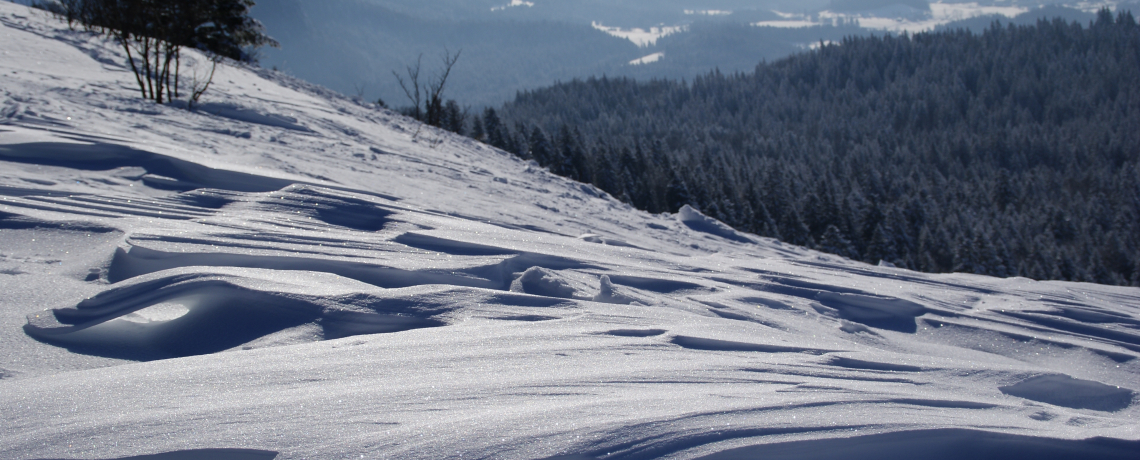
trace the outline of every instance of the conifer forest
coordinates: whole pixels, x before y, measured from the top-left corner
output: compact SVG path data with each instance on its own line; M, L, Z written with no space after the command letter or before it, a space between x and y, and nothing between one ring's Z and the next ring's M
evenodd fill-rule
M475 116L470 135L548 167L552 172L593 185L638 208L652 212L676 211L686 203L738 229L870 263L884 263L927 272L956 272L1140 286L1140 29L1131 13L1102 10L1092 23L1039 20L1034 26L994 24L980 34L962 30L898 35L851 37L775 62L758 64L753 72L725 74L717 71L686 81L594 77L518 94L513 101Z

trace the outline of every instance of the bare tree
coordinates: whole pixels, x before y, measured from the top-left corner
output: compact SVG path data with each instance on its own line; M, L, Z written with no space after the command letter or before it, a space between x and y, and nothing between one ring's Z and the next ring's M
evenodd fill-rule
M192 111L202 95L208 90L213 78L218 64L222 57L216 54L207 56L211 64L209 73L200 77L197 70L192 74L190 83L191 91L187 101L187 109Z
M447 50L442 57L443 65L443 70L441 74L435 81L430 84L428 88L430 95L427 102L426 113L426 122L432 126L441 126L444 116L444 106L442 96L446 82L453 67L459 58L461 50L453 56Z
M419 78L423 54L420 54L414 67L410 66L405 67L408 77L408 82L396 71L392 72L401 87L412 104L411 110L409 115L417 120L422 120L421 103L421 90Z
M440 127L443 121L445 109L442 95L448 78L461 53L461 50L453 55L447 50L442 57L442 69L439 75L431 81L424 83L420 81L422 58L422 54L418 57L415 65L406 67L407 78L394 71L392 72L412 105L406 114L431 126Z

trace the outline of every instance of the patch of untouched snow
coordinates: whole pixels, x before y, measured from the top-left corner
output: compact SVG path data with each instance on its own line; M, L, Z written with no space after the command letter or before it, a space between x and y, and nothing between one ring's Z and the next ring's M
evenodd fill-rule
M640 58L629 61L629 65L640 65L653 63L658 61L665 56L665 52L657 52L642 57Z
M205 453L224 459L381 458L805 458L822 454L861 458L1029 453L1035 457L1133 458L1140 445L1136 383L1140 368L1140 289L957 274L930 275L848 261L733 230L689 207L672 216L640 213L592 187L564 180L511 155L263 69L224 65L202 104L232 110L227 116L142 102L115 46L25 8L0 1L0 310L0 458L184 458Z
M665 26L663 25L651 27L647 29L637 28L625 29L618 27L609 27L595 21L592 24L593 28L604 32L613 36L629 40L633 43L640 47L648 47L654 45L659 38L679 32L683 32L687 30L687 26Z

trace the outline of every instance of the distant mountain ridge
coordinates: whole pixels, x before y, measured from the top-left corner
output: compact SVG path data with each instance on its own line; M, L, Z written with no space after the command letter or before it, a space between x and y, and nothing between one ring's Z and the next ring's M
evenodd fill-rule
M760 61L772 61L807 49L821 41L838 41L848 36L884 33L862 26L854 19L833 19L819 13L833 7L854 13L893 2L844 2L833 5L822 0L805 2L772 1L761 4L742 0L716 2L692 0L606 2L590 0L566 2L534 1L504 8L511 0L430 0L339 0L334 2L299 0L259 0L252 12L283 45L281 49L264 49L262 63L346 94L372 101L381 98L394 107L408 104L392 73L414 63L422 53L425 73L437 71L439 54L463 50L464 57L457 63L446 96L476 109L500 104L522 91L589 76L628 76L642 79L695 77L717 68L725 72L748 71ZM628 30L660 26L680 27L684 33L673 33L646 49L592 27L596 24ZM1029 23L1046 14L1087 21L1092 14L1076 10L1051 7L1047 14L1033 5L1020 21ZM811 27L758 27L754 24L784 20L775 10L807 21ZM995 18L969 18L963 25L980 30ZM642 57L657 54L652 64L634 65ZM925 2L916 1L907 10L920 11Z

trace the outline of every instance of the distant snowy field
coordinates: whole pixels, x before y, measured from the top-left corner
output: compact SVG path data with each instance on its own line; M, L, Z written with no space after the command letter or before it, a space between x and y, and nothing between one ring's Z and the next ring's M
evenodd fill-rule
M933 30L938 26L961 20L984 16L998 15L1012 18L1029 11L1028 7L1013 5L998 6L992 5L980 5L976 2L948 3L939 1L929 3L929 11L921 11L906 7L887 8L880 11L856 14L852 13L841 13L825 10L815 14L813 18L806 15L778 13L784 19L773 21L763 21L752 24L759 27L774 27L793 28L826 25L833 25L846 21L867 29L888 31L894 33L914 33ZM1106 6L1106 4L1099 4L1095 7Z
M928 9L923 10L897 3L860 12L839 12L826 9L813 12L794 13L771 10L779 19L754 22L750 25L757 27L790 28L802 28L822 26L834 26L846 23L855 24L864 29L894 33L913 33L933 31L940 26L963 20L986 16L1001 16L1013 18L1046 5L1021 2L1000 1L984 4L957 0L948 2L940 1L930 2ZM647 28L632 28L608 27L595 21L593 27L613 36L629 40L640 47L653 46L658 38L677 33L685 33L689 28L685 25L667 26L663 24ZM1069 4L1056 4L1092 13L1102 8L1116 9L1117 3L1110 1L1083 1ZM697 11L684 10L686 16L730 16L734 11L714 10ZM631 65L645 64L640 60L634 60Z
M856 263L734 231L690 208L673 215L648 215L587 186L567 181L509 155L266 70L225 66L197 112L144 102L116 47L22 6L0 3L0 459L105 459L147 455L152 459L716 458L1137 458L1140 441L1140 289L961 275L930 275Z

